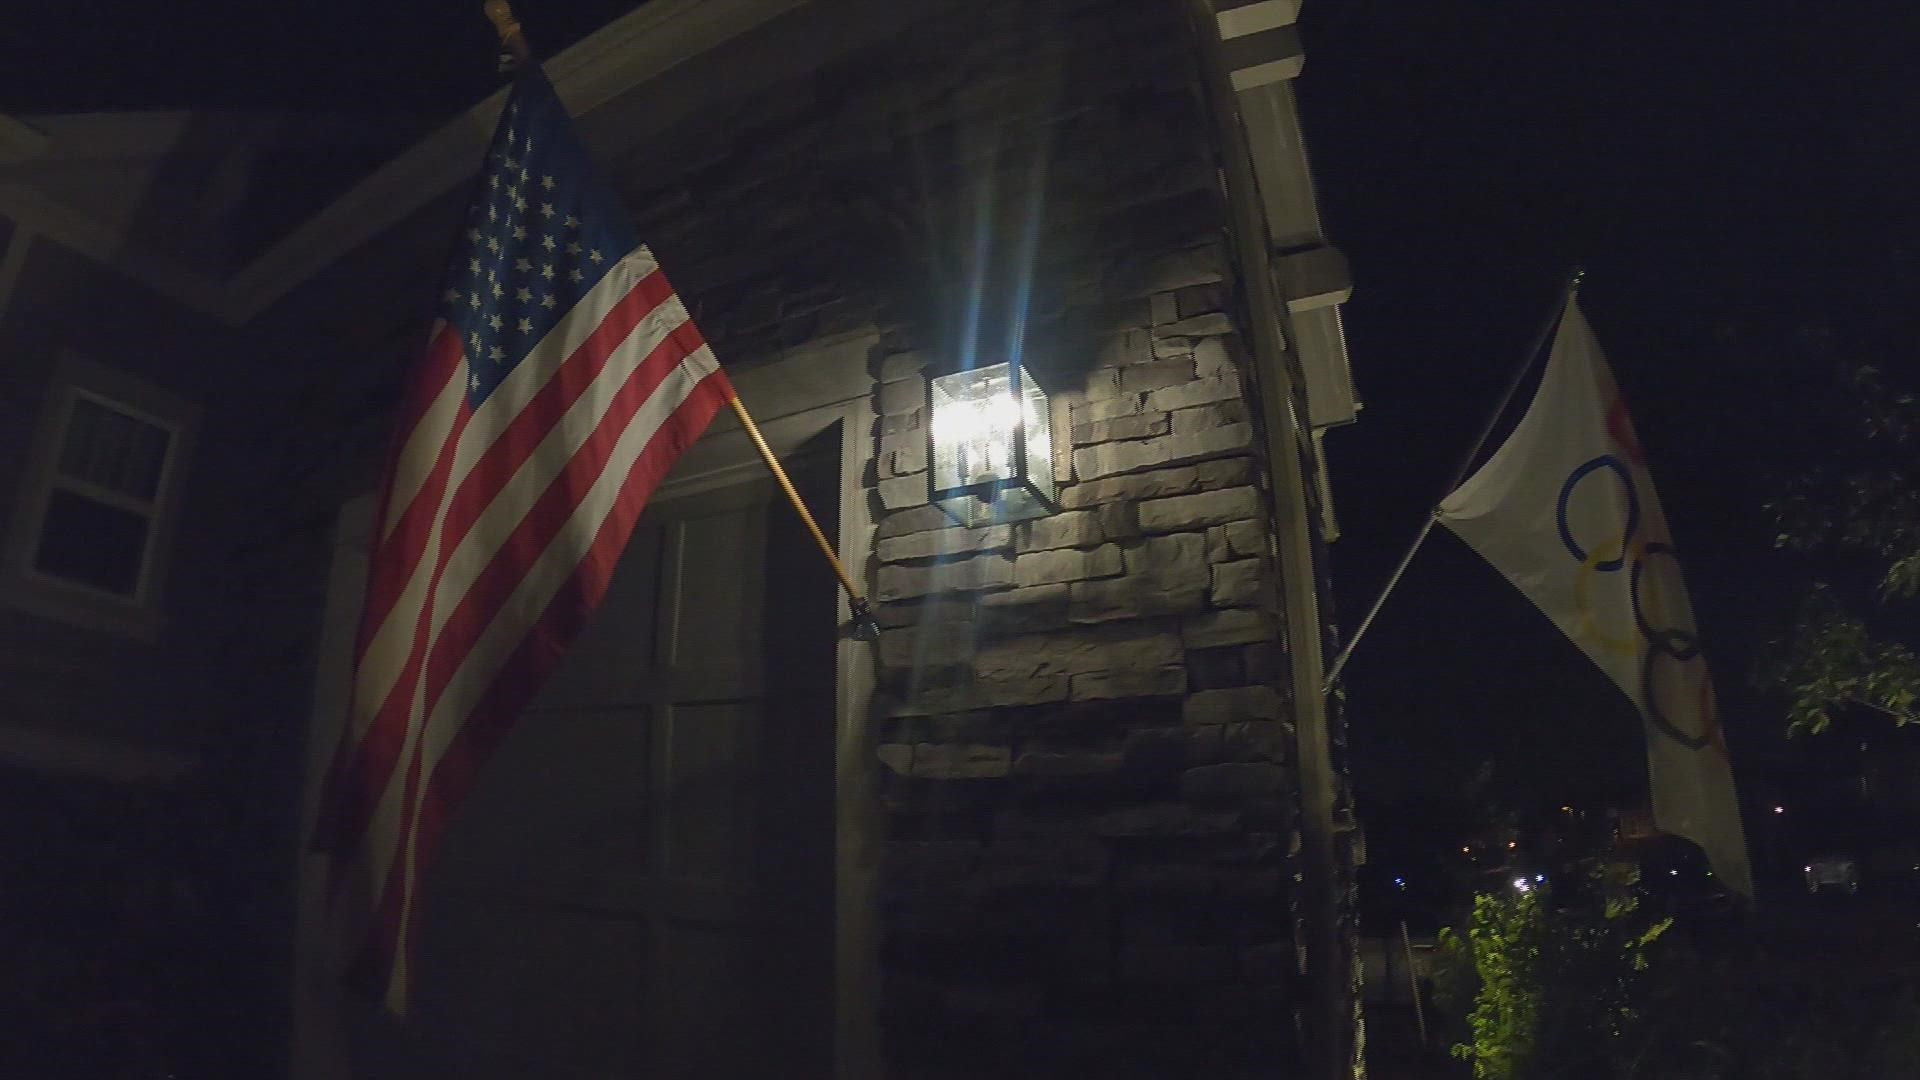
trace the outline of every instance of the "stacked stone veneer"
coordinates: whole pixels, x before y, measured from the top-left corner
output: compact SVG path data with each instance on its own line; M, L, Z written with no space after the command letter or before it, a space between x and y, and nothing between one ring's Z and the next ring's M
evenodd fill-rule
M1297 800L1285 667L1270 546L1273 500L1265 480L1217 158L1185 5L1174 0L847 0L872 11L829 39L862 43L673 125L612 169L646 236L730 371L787 358L872 377L870 459L848 463L847 481L862 484L876 524L864 576L883 622L866 760L878 801L857 831L877 836L878 1013L888 1076L1276 1074L1295 1062ZM1052 397L1059 512L1031 522L963 530L928 503L926 375L1018 354ZM782 46L757 64L779 66L794 50Z
M883 693L874 710L888 835L881 872L884 1020L897 1058L1094 1068L1158 1075L1280 1065L1289 1059L1295 957L1289 889L1297 850L1291 722L1283 693L1267 498L1258 479L1238 338L1226 313L1225 269L1202 249L1164 257L1147 277L1175 286L1102 306L1116 320L1088 366L1069 357L1070 385L1055 390L1061 510L1040 520L963 529L927 501L924 358L913 352L879 356L875 366L877 538L874 551Z

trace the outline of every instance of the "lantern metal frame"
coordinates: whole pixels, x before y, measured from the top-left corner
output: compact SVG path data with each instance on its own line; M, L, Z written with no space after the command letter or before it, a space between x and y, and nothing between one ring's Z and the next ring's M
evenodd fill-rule
M1020 362L1012 360L929 377L927 405L928 473L930 500L960 524L972 527L1045 517L1058 510L1050 398ZM963 446L1001 441L997 468L991 446L983 453L984 467L967 468ZM963 441L959 432L967 427L986 429ZM1003 379L1006 386L982 393L977 389Z

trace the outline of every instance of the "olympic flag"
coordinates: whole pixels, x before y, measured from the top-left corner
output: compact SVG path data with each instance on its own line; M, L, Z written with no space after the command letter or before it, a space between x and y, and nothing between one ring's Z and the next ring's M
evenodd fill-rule
M1576 303L1567 302L1536 397L1506 443L1439 506L1438 518L1531 599L1635 704L1644 720L1655 822L1659 828L1699 844L1723 884L1751 897L1751 874L1728 756L1717 717L1714 694L1675 550L1636 435L1599 344Z

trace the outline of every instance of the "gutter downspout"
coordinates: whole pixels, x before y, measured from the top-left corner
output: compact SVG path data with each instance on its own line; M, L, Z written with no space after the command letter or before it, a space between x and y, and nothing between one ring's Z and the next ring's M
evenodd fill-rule
M1266 239L1268 232L1248 143L1229 76L1213 8L1207 0L1186 0L1219 142L1232 243L1249 309L1257 396L1265 434L1275 513L1275 540L1294 719L1301 806L1302 917L1308 1001L1304 1014L1308 1075L1323 1080L1352 1080L1351 978L1341 941L1342 907L1336 868L1335 809L1338 787L1332 764L1330 727L1324 693L1324 641L1318 601L1308 464L1312 454L1301 391L1287 353L1285 302L1277 293Z

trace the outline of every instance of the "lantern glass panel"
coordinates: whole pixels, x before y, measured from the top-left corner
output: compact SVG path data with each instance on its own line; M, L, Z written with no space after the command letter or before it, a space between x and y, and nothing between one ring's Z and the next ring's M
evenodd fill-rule
M968 524L1027 519L1050 513L1055 495L1049 399L1019 364L1001 363L930 379L931 486L933 498L959 521Z

